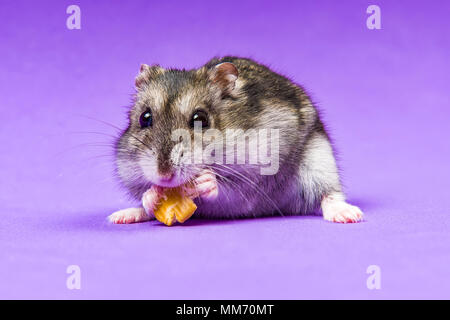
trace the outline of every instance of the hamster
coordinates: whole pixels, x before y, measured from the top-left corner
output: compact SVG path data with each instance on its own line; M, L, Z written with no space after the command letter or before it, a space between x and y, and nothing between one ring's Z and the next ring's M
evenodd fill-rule
M109 216L109 220L114 223L130 223L147 221L155 218L153 212L158 194L163 188L180 186L188 183L194 186L198 196L195 200L198 207L194 217L211 219L257 217L275 215L299 215L315 213L320 208L325 220L342 223L360 222L364 216L359 208L347 203L341 185L332 145L317 110L304 89L287 78L250 59L228 56L221 58L214 58L198 69L165 69L157 65L150 66L143 64L135 81L136 92L129 116L128 126L115 144L116 168L118 177L133 198L142 202L142 207L121 210ZM249 162L249 158L256 159L255 149L245 148L244 155L245 161L223 161L230 150L222 151L230 140L244 136L246 140L231 151L255 142L258 147L268 143L258 155L269 149L277 163L273 168L273 172L263 173L262 168L268 168L267 163ZM205 134L212 131L216 134L210 141L211 156L217 161L192 161L192 144L180 143L181 140L197 140L194 146L208 147ZM183 131L185 139L173 139L175 130ZM269 128L271 133L276 139L267 139ZM267 133L266 139L260 133ZM235 134L226 135L230 131Z

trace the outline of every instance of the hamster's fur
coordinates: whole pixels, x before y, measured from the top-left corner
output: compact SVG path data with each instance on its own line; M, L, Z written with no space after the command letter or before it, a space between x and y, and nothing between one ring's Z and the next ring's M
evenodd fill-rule
M152 186L173 187L189 182L197 183L201 196L195 200L198 206L195 217L216 218L254 217L272 215L295 215L312 213L321 207L325 220L337 222L356 222L362 220L362 213L360 209L345 202L333 149L328 135L314 105L304 89L287 78L272 71L267 67L250 59L227 56L213 59L200 68L191 70L164 69L157 65L152 66L142 65L136 80L136 95L129 114L129 125L116 143L116 157L117 173L121 181L132 197L143 202L143 207L120 210L109 217L112 222L125 223L145 221L153 218L151 198L145 194ZM279 171L272 175L262 175L259 166L244 164L187 164L180 160L185 152L171 137L173 130L180 129L190 130L192 139L195 134L190 124L191 118L199 110L207 120L208 126L223 132L228 129L279 129ZM141 118L149 109L151 113L151 127L142 127Z

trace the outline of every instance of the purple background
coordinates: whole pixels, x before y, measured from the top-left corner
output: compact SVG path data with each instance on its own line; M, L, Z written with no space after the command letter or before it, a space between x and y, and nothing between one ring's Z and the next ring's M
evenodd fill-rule
M449 1L227 1L221 4L210 1L0 1L0 169L0 298L110 298L203 299L226 298L244 299L353 298L450 298L450 260L449 79ZM213 56L227 54L253 57L305 86L320 106L340 154L340 163L349 200L362 208L366 215L365 223L349 225L327 223L319 217L299 217L230 221L188 221L185 225L168 228L154 222L131 225L109 225L104 218L113 211L133 205L112 177L111 144L115 129L92 118L123 127L133 85L140 63L158 63L165 67L198 67ZM78 3L82 13L82 30L66 29L66 7ZM366 9L371 3L381 6L382 30L367 30ZM81 266L82 290L66 289L66 267L72 264ZM366 268L373 264L381 266L382 290L368 290Z

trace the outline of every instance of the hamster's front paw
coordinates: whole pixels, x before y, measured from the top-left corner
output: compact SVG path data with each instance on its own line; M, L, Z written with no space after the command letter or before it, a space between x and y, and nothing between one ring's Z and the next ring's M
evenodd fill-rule
M194 180L192 185L187 190L187 196L192 198L199 197L203 200L212 201L216 199L218 195L218 187L216 177L212 171L208 170L203 170Z
M116 224L127 224L147 221L151 219L149 215L147 215L143 208L128 208L130 209L126 209L118 211L110 215L108 218L109 221Z
M344 201L340 200L324 200L322 203L322 207L323 215L324 219L332 222L343 223L353 223L362 221L363 217L362 211L357 207L349 204Z
M154 210L155 210L158 203L163 195L163 188L162 188L158 186L154 185L144 193L142 197L142 204L145 211L150 217L154 217Z

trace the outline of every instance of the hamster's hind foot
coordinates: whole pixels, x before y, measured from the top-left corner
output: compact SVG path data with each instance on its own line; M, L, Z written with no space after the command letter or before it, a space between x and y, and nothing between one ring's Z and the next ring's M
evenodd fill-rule
M344 201L341 197L337 196L329 196L324 198L322 202L322 207L323 215L324 219L332 222L343 223L354 223L359 222L363 220L363 213L358 207L351 205Z
M116 212L112 214L108 217L108 219L111 223L120 224L126 224L142 222L149 221L151 218L147 214L143 208L127 208L129 209L124 209Z

